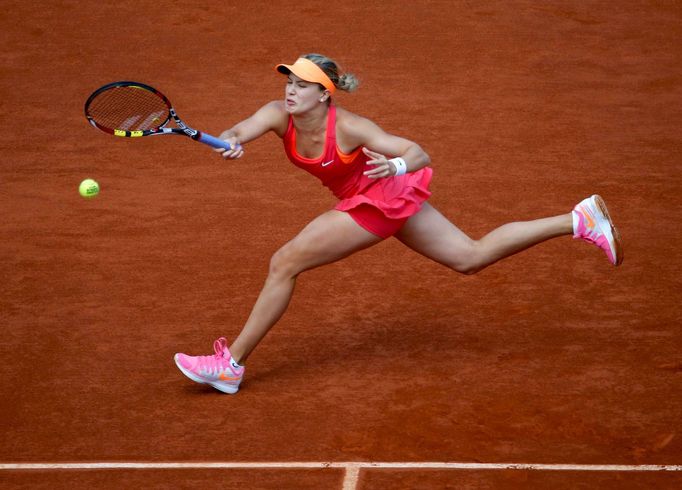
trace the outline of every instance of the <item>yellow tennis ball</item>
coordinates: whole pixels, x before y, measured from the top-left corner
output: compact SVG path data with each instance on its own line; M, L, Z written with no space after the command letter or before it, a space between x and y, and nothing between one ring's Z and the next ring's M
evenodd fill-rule
M80 183L79 188L79 192L82 197L87 198L92 198L98 195L100 190L99 185L95 180L91 179L85 179Z

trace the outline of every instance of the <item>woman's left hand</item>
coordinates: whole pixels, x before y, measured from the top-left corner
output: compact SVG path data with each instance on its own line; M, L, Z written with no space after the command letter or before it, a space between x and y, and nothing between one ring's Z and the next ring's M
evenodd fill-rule
M371 159L366 162L367 165L374 165L373 169L363 172L369 178L375 179L389 177L395 175L396 171L395 167L385 156L370 150L363 146L363 152Z

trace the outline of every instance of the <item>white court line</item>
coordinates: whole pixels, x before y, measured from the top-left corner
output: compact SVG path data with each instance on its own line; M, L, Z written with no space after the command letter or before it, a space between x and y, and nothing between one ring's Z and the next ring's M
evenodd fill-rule
M359 477L360 467L351 463L345 468L345 473L343 482L343 486L342 490L356 490L357 485Z
M358 470L364 468L373 469L434 469L457 470L519 470L542 471L589 471L622 472L661 471L682 471L682 465L651 465L585 464L546 464L524 463L470 463L448 462L91 462L87 463L0 463L0 470L61 470L84 469L279 469L315 469L334 468Z
M110 470L133 469L321 469L332 468L345 470L342 490L356 490L360 469L402 469L483 470L517 470L540 471L592 471L617 472L682 471L682 465L624 465L606 464L602 465L586 464L535 464L513 463L468 463L446 462L285 462L160 462L91 462L89 463L0 463L0 470Z

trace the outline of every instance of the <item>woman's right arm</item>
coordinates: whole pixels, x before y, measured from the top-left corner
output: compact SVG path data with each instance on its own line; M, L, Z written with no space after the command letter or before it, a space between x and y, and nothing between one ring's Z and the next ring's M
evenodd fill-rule
M215 150L221 153L224 158L229 159L233 159L240 158L244 153L242 145L259 137L271 130L277 132L278 136L283 136L288 122L288 117L281 101L272 101L262 107L251 116L222 133L219 138L229 143L231 149L226 151L224 150Z

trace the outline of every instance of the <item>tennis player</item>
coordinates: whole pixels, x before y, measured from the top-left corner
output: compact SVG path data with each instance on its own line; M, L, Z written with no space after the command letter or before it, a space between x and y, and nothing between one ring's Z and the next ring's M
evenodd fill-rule
M597 195L584 199L569 213L530 221L505 224L478 240L471 239L427 202L432 171L428 154L415 142L386 132L370 120L336 106L332 99L337 90L352 92L358 85L357 77L348 73L341 74L336 63L323 55L307 53L290 65L278 64L275 69L286 77L284 100L271 101L250 117L220 135L233 150L220 152L225 159L238 159L244 155L243 145L272 131L282 138L286 155L292 163L317 177L339 200L335 207L314 219L296 236L273 255L265 284L242 331L229 348L224 337L214 341L215 355L202 356L174 355L178 368L193 381L208 384L225 393L237 393L244 374L244 364L248 356L288 308L298 274L334 262L393 236L413 250L460 273L473 274L502 259L551 238L572 234L601 248L613 265L619 265L623 258L620 236L612 223L603 200Z

